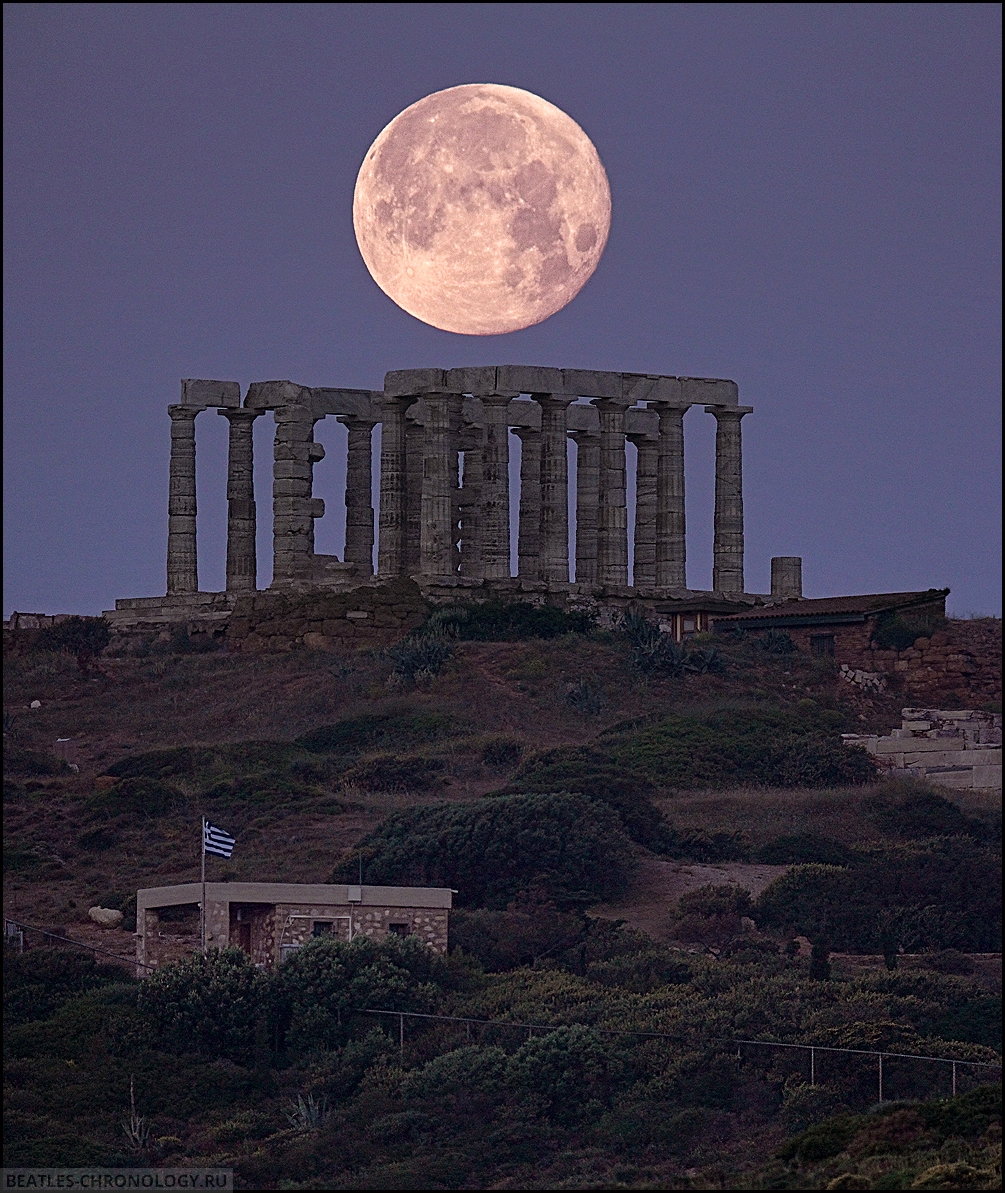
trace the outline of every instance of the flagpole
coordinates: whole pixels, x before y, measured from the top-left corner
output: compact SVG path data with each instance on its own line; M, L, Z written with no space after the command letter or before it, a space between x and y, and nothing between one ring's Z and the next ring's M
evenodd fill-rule
M206 951L206 851L205 847L206 831L206 819L203 815L201 820L202 824L200 846L201 852L201 951L204 955Z

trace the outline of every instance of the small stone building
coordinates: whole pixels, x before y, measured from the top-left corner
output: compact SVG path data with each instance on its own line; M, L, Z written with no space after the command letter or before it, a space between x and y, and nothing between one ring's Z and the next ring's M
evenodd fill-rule
M945 601L949 589L933 589L925 591L819 598L794 597L769 606L731 613L714 618L714 630L721 632L739 629L758 636L774 629L789 635L799 650L816 655L833 657L837 663L872 672L893 670L899 651L882 649L876 640L876 630L884 619L896 617L917 620L919 638L924 632L920 625L926 621L937 624L945 620Z
M237 882L206 884L206 943L208 948L241 947L259 967L271 968L314 938L329 935L346 942L361 934L379 940L391 935L416 937L440 953L446 953L449 911L454 891L442 888ZM192 883L137 891L137 960L140 974L199 950L201 937L199 903L202 897L202 883Z

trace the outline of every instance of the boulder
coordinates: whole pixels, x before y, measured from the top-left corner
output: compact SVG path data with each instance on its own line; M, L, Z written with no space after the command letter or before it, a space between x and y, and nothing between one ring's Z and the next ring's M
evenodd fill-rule
M97 924L105 928L116 928L122 923L124 916L123 911L95 906L89 909L88 914L89 918Z

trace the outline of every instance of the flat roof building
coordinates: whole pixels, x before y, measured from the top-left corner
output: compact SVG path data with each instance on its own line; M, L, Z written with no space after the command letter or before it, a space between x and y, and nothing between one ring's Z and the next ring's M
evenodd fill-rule
M439 952L446 953L449 911L453 893L450 889L361 885L226 882L205 884L206 948L241 947L258 966L270 969L313 938L329 935L346 942L361 934L379 940L391 935L416 937ZM202 883L190 883L137 891L137 967L140 974L200 950Z

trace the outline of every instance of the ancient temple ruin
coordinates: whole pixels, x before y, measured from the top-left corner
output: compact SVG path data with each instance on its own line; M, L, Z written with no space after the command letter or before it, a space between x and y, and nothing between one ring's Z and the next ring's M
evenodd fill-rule
M236 600L257 590L253 422L268 411L275 420L273 464L273 591L338 590L410 577L426 590L457 586L495 592L514 590L653 598L685 603L703 595L723 607L756 601L744 593L744 558L741 421L753 408L739 404L737 383L727 380L520 366L390 371L381 392L306 386L287 381L253 382L243 400L236 381L183 380L180 403L169 406L171 442L166 596L118 601L110 617L119 629L188 616L226 620ZM196 417L214 408L229 421L226 592L200 593L196 549ZM713 590L699 595L686 589L683 415L696 405L716 418ZM324 514L324 500L313 496L313 468L326 452L314 438L315 425L330 416L347 426L345 551L342 559L314 551L314 522ZM510 431L520 440L519 504L516 576L511 575ZM629 575L627 442L636 446L634 567ZM380 424L379 510L372 508L372 436ZM780 567L778 596L801 596L798 569ZM569 487L576 497L574 553L570 559ZM576 441L575 466L570 476L568 439Z

